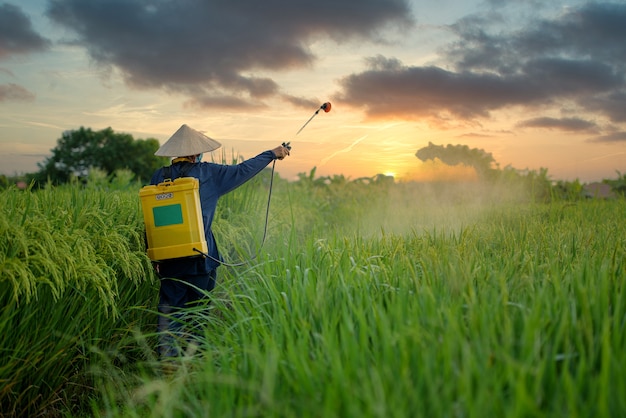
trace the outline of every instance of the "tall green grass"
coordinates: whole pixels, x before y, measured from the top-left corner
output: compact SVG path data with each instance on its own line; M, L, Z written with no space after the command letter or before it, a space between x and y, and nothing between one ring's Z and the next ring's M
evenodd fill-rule
M474 200L465 205L445 199L415 208L416 215L407 217L402 231L398 222L374 234L362 221L368 217L362 204L354 208L351 235L342 226L310 227L308 235L297 225L300 213L311 214L296 201L307 201L307 195L298 195L297 185L288 189L292 228L275 227L278 231L258 263L247 268L224 269L222 285L214 292L211 304L195 313L205 325L197 353L180 359L176 372L159 378L152 373L137 373L127 386L101 384L103 400L95 409L99 415L133 417L164 416L389 417L579 416L612 417L626 414L626 368L626 297L623 290L626 264L626 227L622 221L626 206L624 200L542 204L508 204L483 207ZM320 217L333 215L320 207Z
M144 329L153 318L145 313L155 305L155 282L150 263L145 254L142 223L137 202L129 198L128 192L105 192L76 186L36 191L9 189L1 192L0 201L0 332L3 336L0 342L0 416L34 416L60 410L84 409L93 393L93 382L88 373L94 347L106 347L122 339L136 328Z
M393 184L381 178L366 182L349 182L340 178L318 181L311 176L296 182L275 181L266 242L261 245L269 176L263 175L221 200L214 227L220 247L230 261L257 257L241 267L220 267L218 284L209 304L188 312L200 325L196 345L164 371L154 355L157 283L145 253L142 221L136 187L119 191L80 185L34 192L9 189L0 195L0 327L5 338L0 343L0 416L62 415L66 416L155 417L212 416L349 417L620 416L626 414L626 360L624 279L626 275L625 200L531 203L514 190L483 189L478 185L435 185Z
M137 184L131 184L129 174L120 170L112 180L99 170L92 170L86 184L73 183L62 187L23 191L13 188L0 192L0 304L0 330L4 336L0 345L0 416L27 416L84 413L96 392L94 372L103 357L117 367L132 367L136 359L154 360L153 344L155 340L158 282L145 252L144 231ZM217 216L222 233L233 236L241 231L243 222L252 219L256 222L261 212L255 210L265 198L255 191L269 177L263 176L240 189L240 194L227 196ZM234 253L234 245L225 245L225 254Z

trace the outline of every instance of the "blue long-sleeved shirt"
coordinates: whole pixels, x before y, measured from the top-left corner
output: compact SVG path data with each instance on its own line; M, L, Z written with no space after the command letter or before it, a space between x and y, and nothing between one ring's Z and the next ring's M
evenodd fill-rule
M185 162L172 164L170 175L172 179L181 177L181 169L184 177L196 177L199 181L199 192L203 221L209 256L220 261L220 256L211 227L218 201L220 197L245 183L261 171L276 158L272 151L268 150L254 157L236 165L225 165L206 162L196 163L189 163ZM211 258L201 257L190 257L166 260L159 263L160 276L176 278L188 275L195 275L206 274L217 267L219 263ZM164 168L161 168L154 173L150 184L155 185L164 181Z

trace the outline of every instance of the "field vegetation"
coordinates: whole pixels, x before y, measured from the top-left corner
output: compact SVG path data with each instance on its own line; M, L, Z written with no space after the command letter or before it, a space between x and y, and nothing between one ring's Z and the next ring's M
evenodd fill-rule
M131 181L132 173L117 172L115 178L94 171L87 182L23 191L12 186L0 192L0 326L0 416L209 417L505 417L550 416L613 417L626 415L626 292L626 233L624 197L588 200L548 185L541 176L484 182L436 184L398 183L384 176L350 181L341 176L316 179L314 170L296 181L274 180L267 235L263 241L269 171L223 198L216 214L215 233L226 260L240 267L220 266L219 283L208 304L188 311L195 325L193 343L184 345L186 355L164 366L155 355L158 281L146 256L138 184Z

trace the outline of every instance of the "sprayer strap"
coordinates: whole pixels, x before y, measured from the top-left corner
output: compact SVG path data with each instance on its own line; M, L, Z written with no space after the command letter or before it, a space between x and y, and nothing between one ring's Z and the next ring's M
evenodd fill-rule
M186 175L192 167L194 163L187 162L184 162L179 164L184 164L181 168L177 177L178 178L183 177L187 176ZM164 182L165 181L170 181L174 180L172 177L172 165L163 167Z

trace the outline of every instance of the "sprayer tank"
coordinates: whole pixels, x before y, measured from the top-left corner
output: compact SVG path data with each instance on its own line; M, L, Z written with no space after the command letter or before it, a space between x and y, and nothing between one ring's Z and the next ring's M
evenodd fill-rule
M147 253L149 258L154 261L200 255L194 248L206 253L208 250L204 230L199 194L199 183L197 179L192 177L184 177L154 185L144 186L139 193L141 201L148 246Z

